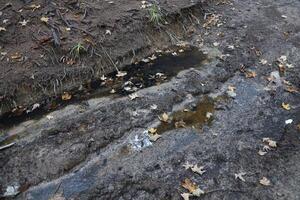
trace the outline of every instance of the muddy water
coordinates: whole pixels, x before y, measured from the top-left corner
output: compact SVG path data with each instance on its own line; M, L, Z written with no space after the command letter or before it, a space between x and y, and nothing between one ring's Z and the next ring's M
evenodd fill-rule
M161 122L161 124L156 128L158 134L161 134L167 131L172 130L176 128L182 128L191 127L196 129L200 129L203 125L211 123L213 119L212 114L214 111L214 101L212 98L206 97L198 103L194 108L190 109L186 109L179 111L176 112L171 115L171 119L170 122L166 123L167 122Z
M205 54L204 54L196 48L189 47L185 49L177 49L177 51L169 51L155 54L139 63L122 68L125 76L117 77L117 73L110 74L100 80L91 81L88 85L86 85L79 91L70 92L72 99L68 101L63 101L58 98L48 105L29 113L18 116L10 116L0 119L0 146L6 145L11 143L18 139L20 135L12 135L8 136L5 132L12 127L16 126L21 122L34 119L35 120L39 119L45 116L45 114L53 110L62 108L62 107L72 103L75 104L91 98L99 98L107 96L115 98L132 93L141 89L161 84L168 81L173 77L177 75L180 71L191 68L199 68L208 61ZM179 112L174 115L174 122L159 126L160 131L165 131L172 128L177 121L181 119L189 126L197 126L198 122L200 123L206 119L199 113L206 109L211 110L210 107L206 108L202 106L196 108L196 111L187 112L181 113Z

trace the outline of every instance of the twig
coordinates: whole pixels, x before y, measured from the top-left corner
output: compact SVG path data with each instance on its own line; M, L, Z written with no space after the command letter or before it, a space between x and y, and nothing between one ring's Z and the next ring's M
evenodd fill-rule
M8 148L16 144L15 143L14 141L13 143L11 143L7 145L2 146L0 147L0 151Z

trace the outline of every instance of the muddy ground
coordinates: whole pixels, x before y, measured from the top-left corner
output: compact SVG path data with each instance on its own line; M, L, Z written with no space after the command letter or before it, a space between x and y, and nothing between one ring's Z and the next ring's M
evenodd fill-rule
M0 92L2 96L0 162L0 182L1 198L8 199L183 199L182 195L190 199L300 199L300 116L299 112L300 4L298 0L286 0L183 1L171 0L151 2L162 9L163 19L158 25L150 21L148 8L144 8L142 1L88 1L33 1L25 3L18 1L6 6L6 2L1 4L1 20L11 17L11 21L0 34L2 55ZM69 52L79 40L87 50L76 57ZM23 19L31 19L25 26L19 26ZM49 16L49 22L41 22L41 16ZM201 170L186 165L204 166ZM22 55L11 55L17 51Z

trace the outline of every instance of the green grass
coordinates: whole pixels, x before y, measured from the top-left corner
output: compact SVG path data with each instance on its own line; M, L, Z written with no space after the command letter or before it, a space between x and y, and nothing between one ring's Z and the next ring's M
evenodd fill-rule
M84 45L79 42L80 43L75 44L71 50L70 52L73 57L76 58L80 58L81 55L87 52L86 47L85 49Z
M158 5L154 4L149 8L150 21L154 24L159 26L162 25L163 19L163 14L160 7Z

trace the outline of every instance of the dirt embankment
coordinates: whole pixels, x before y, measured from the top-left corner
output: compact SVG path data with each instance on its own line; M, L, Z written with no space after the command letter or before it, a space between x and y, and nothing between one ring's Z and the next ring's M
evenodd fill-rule
M0 115L11 112L17 115L33 109L35 103L48 108L54 107L51 100L61 98L62 92L75 93L79 90L88 90L90 82L112 71L120 70L126 65L134 63L158 50L179 42L184 37L188 37L193 31L190 25L195 25L200 22L198 17L202 15L202 1L176 0L153 1L151 7L149 2L120 0L116 1L106 1L87 0L83 1L24 1L12 1L4 1L0 2L1 13L0 18L2 22L0 36L1 55L0 82L0 92L1 106ZM158 17L151 20L154 15Z

